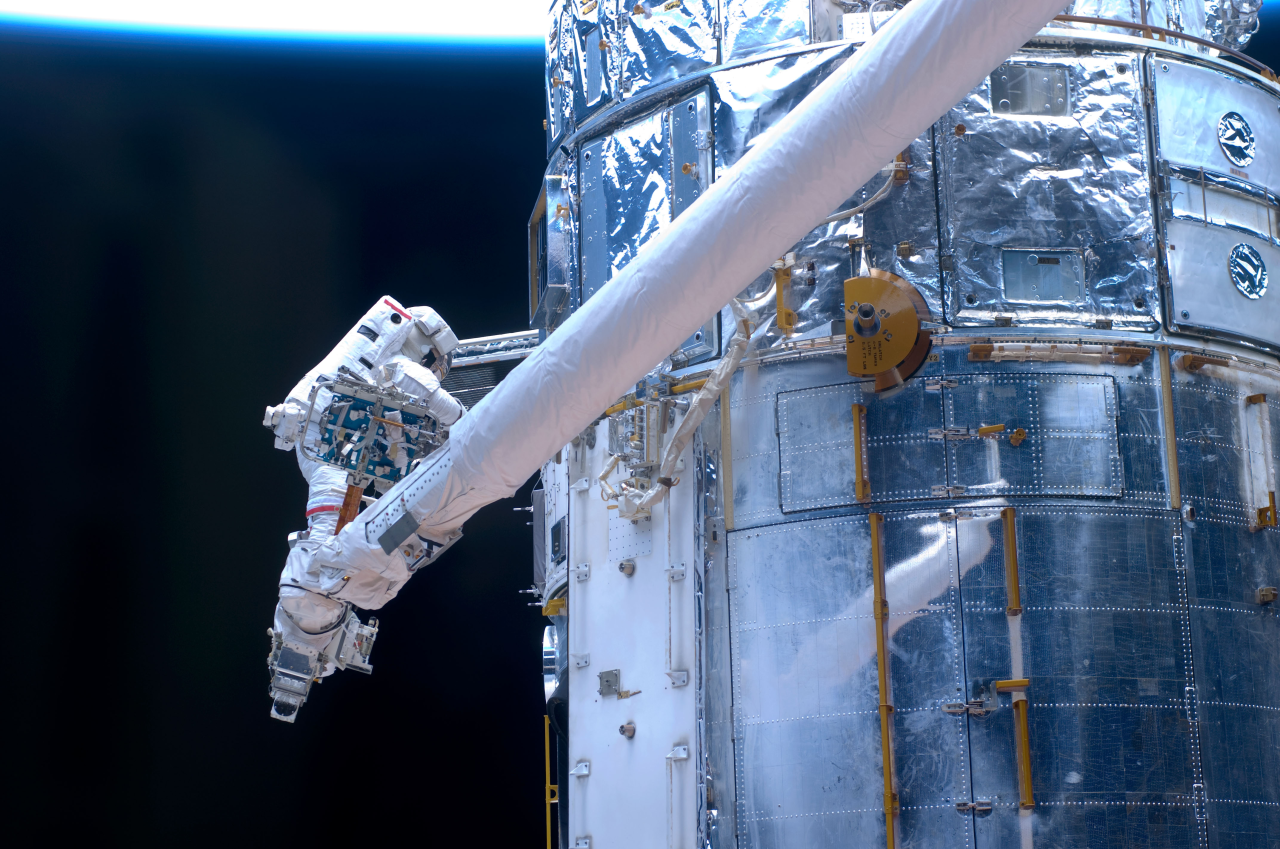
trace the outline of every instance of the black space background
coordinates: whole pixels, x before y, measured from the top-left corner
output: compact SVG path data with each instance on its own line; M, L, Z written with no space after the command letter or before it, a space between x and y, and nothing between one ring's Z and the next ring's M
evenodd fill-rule
M266 639L288 532L304 527L306 488L293 455L274 450L260 419L381 294L435 307L462 337L527 329L526 223L545 167L540 47L353 46L91 36L0 29L0 276L9 341L9 420L35 439L11 446L10 496L24 503L10 518L21 541L4 558L10 646L5 686L8 814L49 838L64 832L147 844L333 845L406 836L438 845L469 831L475 846L538 845L543 819L541 617L517 591L532 581L525 495L488 508L466 525L466 539L383 610L372 676L341 672L317 687L295 726L268 719Z
M540 48L425 45L397 47L89 35L0 27L0 275L9 355L5 364L9 527L15 539L5 557L6 833L124 840L139 845L332 845L406 838L426 844L537 845L542 838L542 701L539 642L544 621L517 591L531 582L525 493L486 509L468 523L464 540L382 611L372 677L342 672L319 685L293 727L267 719L266 636L288 532L302 527L306 489L292 455L275 451L259 419L381 294L435 307L463 338L526 328L525 226L544 167ZM1280 20L1272 14L1249 52L1277 66Z

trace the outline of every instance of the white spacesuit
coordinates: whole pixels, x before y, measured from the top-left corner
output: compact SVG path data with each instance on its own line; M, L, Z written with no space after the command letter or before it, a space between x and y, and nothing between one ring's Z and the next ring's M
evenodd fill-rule
M307 530L290 536L290 551L280 578L280 597L271 631L272 717L292 722L313 681L343 667L369 672L368 653L376 633L376 619L364 626L353 611L351 601L344 598L349 576L330 576L314 555L340 529L339 516L350 486L357 497L368 479L351 480L347 471L309 457L303 446L314 446L320 431L319 419L333 396L326 384L343 374L378 386L393 387L421 404L443 429L457 422L466 408L441 387L440 380L447 374L452 352L459 342L449 326L429 307L405 308L391 297L381 298L326 357L300 380L282 404L267 408L263 424L275 433L275 448L297 451L300 469L308 482ZM389 598L397 587L384 589L381 599ZM390 484L374 481L380 492Z

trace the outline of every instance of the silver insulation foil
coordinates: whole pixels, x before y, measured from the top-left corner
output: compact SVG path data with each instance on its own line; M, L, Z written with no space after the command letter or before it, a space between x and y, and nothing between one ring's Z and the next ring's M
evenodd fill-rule
M993 323L1001 316L1019 324L1047 322L1092 325L1100 320L1137 328L1154 329L1157 290L1156 251L1146 154L1147 141L1139 67L1132 54L1095 52L1087 56L1038 51L1015 57L948 114L938 125L943 236L952 266L946 273L949 318L956 324ZM1027 92L1033 84L1046 92Z
M715 64L718 56L718 21L716 0L683 0L675 4L668 0L645 0L631 3L623 14L621 31L624 66L621 89L625 96L635 95L653 85L682 77Z
M726 61L756 55L772 49L803 45L810 42L810 0L722 0L723 30L723 56Z
M606 241L608 245L608 279L612 279L671 218L670 190L670 141L666 113L659 113L616 132L607 138L601 148Z
M1264 0L1204 0L1207 37L1216 42L1238 50L1243 50L1259 26L1259 14Z
M1213 38L1206 26L1207 7L1215 4L1216 0L1074 0L1065 11L1065 14L1142 23L1183 32L1201 38ZM1055 24L1075 28L1097 29L1127 35L1135 35L1137 31L1131 28L1113 27L1096 27L1090 24L1061 23ZM1144 19L1142 5L1145 1L1146 8Z

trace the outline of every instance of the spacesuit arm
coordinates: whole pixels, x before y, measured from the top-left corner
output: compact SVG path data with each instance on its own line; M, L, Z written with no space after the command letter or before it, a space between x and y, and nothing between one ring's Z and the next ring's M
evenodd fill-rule
M405 356L396 356L384 367L383 372L386 379L400 390L417 398L440 423L446 426L456 423L466 408L441 387L439 380L431 370Z

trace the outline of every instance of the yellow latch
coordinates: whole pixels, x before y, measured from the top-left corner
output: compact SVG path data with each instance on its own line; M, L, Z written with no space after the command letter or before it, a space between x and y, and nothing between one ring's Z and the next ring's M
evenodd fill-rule
M567 598L562 596L557 598L552 599L545 604L542 609L542 615L547 616L564 615L567 611Z
M791 269L780 263L776 263L773 272L775 286L776 300L777 325L789 338L793 333L798 320L796 313L787 307L789 297L792 274Z
M1277 515L1276 496L1274 491L1268 493L1269 503L1269 507L1257 508L1257 523L1259 527L1277 527Z

